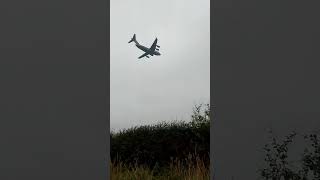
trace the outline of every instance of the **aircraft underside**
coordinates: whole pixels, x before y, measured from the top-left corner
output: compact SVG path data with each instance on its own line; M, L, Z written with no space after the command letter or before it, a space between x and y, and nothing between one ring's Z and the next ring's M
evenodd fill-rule
M145 52L146 53L142 54L139 58L138 56L139 59L145 57L149 58L149 55L154 56L152 55L156 55L158 56L162 54L159 53L159 49L160 47L161 46L157 45L157 37L150 48L148 48L139 44L136 39L136 35L134 33L134 36L132 38L128 43L135 42L136 46L137 47L141 50Z

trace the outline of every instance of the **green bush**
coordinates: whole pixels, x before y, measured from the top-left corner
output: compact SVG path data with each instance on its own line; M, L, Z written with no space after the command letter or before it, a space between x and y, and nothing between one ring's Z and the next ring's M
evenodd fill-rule
M123 130L117 133L111 133L111 159L114 163L118 162L122 162L126 164L132 164L145 165L151 168L155 166L163 167L164 166L168 166L172 158L185 159L191 154L196 154L209 166L210 138L210 106L206 105L206 109L202 110L203 106L199 105L195 106L191 121L192 122L188 122L177 121L169 123L168 122L164 122L154 125L141 126Z
M300 157L298 161L289 161L289 147L299 133L293 132L283 140L279 140L274 137L271 138L271 142L267 143L264 148L265 156L264 163L264 167L259 170L261 178L267 180L282 180L280 179L289 180L316 180L320 179L320 137L318 133L311 133L302 135L305 141L304 152L299 154Z

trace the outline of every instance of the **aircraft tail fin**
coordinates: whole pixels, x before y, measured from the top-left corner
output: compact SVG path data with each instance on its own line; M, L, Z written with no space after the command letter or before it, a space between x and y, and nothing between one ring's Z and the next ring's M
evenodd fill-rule
M131 43L133 40L136 44L137 43L136 39L136 35L134 34L130 41L127 43Z

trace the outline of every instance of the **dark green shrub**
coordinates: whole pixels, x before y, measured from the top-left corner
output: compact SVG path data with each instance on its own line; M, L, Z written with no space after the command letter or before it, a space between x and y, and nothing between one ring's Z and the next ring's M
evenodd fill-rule
M312 175L312 178L308 178L311 179L320 179L320 139L318 134L314 133L311 133L313 134L303 136L308 143L308 147L306 147L304 152L303 155L302 161L303 167L303 173L302 177L306 180L308 176Z
M297 162L289 161L288 158L289 146L297 135L298 134L294 132L289 135L282 141L277 140L275 137L272 137L271 142L265 145L264 149L265 153L265 167L259 170L261 178L267 180L282 180L280 179L289 180L320 180L320 139L318 133L311 133L303 136L306 143L305 149L304 153L301 153L301 158Z
M182 121L169 123L163 122L155 125L151 125L136 127L120 131L120 132L111 134L111 158L113 162L120 161L127 164L133 164L146 165L153 168L157 162L157 166L168 166L172 158L182 159L187 158L189 154L196 154L205 161L206 164L209 165L210 139L210 129L209 104L203 112L201 111L202 105L195 106L195 107L191 122L187 123Z
M291 143L292 143L294 138L297 134L294 132L289 135L282 141L278 141L275 137L271 137L271 143L266 144L264 148L265 154L265 168L261 169L260 172L261 177L266 180L279 180L282 178L285 180L296 180L300 179L299 173L292 169L292 167L288 160L288 148Z

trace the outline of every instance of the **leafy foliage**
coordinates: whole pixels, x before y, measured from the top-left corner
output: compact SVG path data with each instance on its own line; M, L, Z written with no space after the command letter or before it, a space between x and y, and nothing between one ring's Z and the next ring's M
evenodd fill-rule
M210 105L205 105L206 109L203 110L204 105L196 105L193 112L191 122L187 123L182 121L178 121L170 123L164 122L154 125L141 126L123 130L117 133L111 133L111 159L113 163L122 162L125 164L134 164L143 165L152 168L157 166L161 167L168 166L173 158L182 159L187 158L189 154L197 154L198 157L202 159L207 166L209 165L210 139Z
M265 167L259 170L262 178L266 180L282 180L280 179L289 180L320 180L320 138L316 133L312 133L308 135L304 135L304 140L308 143L303 154L300 161L298 161L298 168L295 169L293 163L288 161L288 154L289 146L293 141L297 134L296 132L291 132L281 143L273 137L272 138L270 143L265 145L264 149L265 153Z
M299 179L299 174L292 170L289 163L288 162L288 147L293 141L293 139L296 135L295 131L289 135L287 136L286 136L285 140L279 143L275 137L271 137L271 142L270 144L266 144L264 148L265 153L265 157L266 167L261 170L260 170L262 178L268 180L270 179L275 180L279 180L283 177L286 180L292 180Z
M306 179L307 179L309 173L311 173L313 177L312 178L313 180L320 179L320 140L319 135L312 133L314 134L307 135L304 137L307 141L309 144L308 148L305 149L302 160L303 166L303 178Z

